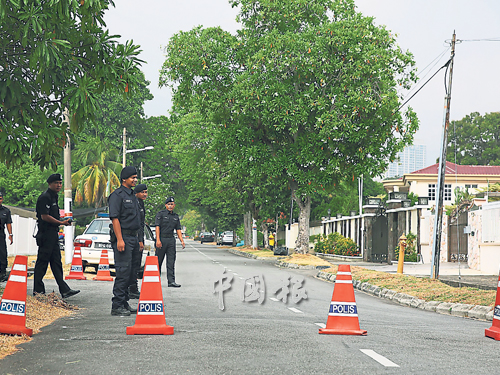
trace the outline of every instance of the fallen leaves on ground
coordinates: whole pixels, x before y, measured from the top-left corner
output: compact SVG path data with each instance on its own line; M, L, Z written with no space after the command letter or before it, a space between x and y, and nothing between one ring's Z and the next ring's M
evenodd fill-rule
M78 307L67 303L54 293L43 295L35 297L27 296L26 303L26 327L33 329L33 334L39 333L42 327L46 326L58 319L73 314ZM24 335L21 336L13 335L0 334L0 359L20 349L15 347L31 340L31 337Z

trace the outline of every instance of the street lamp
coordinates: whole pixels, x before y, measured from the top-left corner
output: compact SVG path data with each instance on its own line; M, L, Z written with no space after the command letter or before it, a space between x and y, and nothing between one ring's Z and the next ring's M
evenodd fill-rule
M142 180L146 180L150 179L157 178L161 177L161 174L156 174L158 175L150 176L142 178Z
M148 146L144 148L138 149L127 150L126 147L126 128L124 128L123 131L123 152L122 167L125 168L126 164L126 154L129 153L137 152L142 151L154 149L154 147L152 146Z

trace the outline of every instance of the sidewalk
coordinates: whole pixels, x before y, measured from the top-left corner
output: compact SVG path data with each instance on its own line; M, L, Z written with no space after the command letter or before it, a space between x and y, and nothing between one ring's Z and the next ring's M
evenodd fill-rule
M498 274L494 275L485 274L480 271L469 269L466 263L446 262L441 262L439 268L439 280L452 286L466 286L475 287L481 289L487 289L496 290L498 282ZM403 274L419 277L430 277L431 273L431 264L404 263ZM358 266L382 272L393 273L397 273L397 262L390 265L383 263L355 262L357 263L348 263L354 266Z

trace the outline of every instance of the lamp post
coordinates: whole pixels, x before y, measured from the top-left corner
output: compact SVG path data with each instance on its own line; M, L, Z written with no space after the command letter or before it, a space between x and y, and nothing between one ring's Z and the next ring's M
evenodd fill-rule
M157 178L161 177L161 174L156 174L158 175L150 176L142 178L142 180L146 180L150 179Z
M127 150L126 145L126 128L124 128L123 131L123 152L122 167L124 168L126 165L126 154L129 153L137 152L142 151L154 149L154 146L148 146L144 148L138 149Z

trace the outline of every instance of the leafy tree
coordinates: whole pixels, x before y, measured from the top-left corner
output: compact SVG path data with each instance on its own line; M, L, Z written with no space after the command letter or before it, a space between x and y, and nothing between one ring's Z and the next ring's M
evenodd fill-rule
M161 210L165 209L165 201L166 197L172 195L171 187L170 184L166 183L159 179L153 179L142 182L147 184L148 193L148 197L145 202L146 218L146 222L151 225L154 225L155 221L155 217L157 213ZM175 211L178 212L177 205Z
M447 160L454 161L456 155L456 163L463 165L500 165L500 112L488 113L482 116L477 112L474 112L457 121L452 121L449 127L449 131L447 153Z
M397 90L399 86L407 88L415 79L411 54L402 52L396 44L394 37L383 27L374 26L373 19L356 13L353 0L340 2L328 0L233 0L231 4L240 8L239 20L243 28L234 36L218 28L198 28L174 35L168 43L166 60L161 71L160 85L172 85L174 109L182 112L194 107L217 127L212 136L219 145L225 145L219 150L221 159L238 161L255 160L245 165L250 175L265 175L291 188L291 194L300 209L298 238L295 249L299 252L308 252L311 198L318 190L354 176L377 174L411 141L419 123L411 108L402 113L398 111L400 104Z
M0 63L0 161L20 166L29 155L34 162L42 167L51 166L55 169L57 159L65 142L68 124L62 121L62 112L67 107L69 111L70 129L77 133L88 119L93 120L97 109L97 95L104 91L117 91L124 95L133 93L139 79L139 66L142 61L138 59L139 47L132 42L118 43L117 38L104 29L103 13L113 4L113 0L42 0L38 1L18 0L0 0L0 49L2 53Z
M107 142L95 137L92 141L82 143L75 153L77 159L82 160L85 166L76 172L72 174L72 188L76 189L74 202L76 206L84 204L89 206L100 207L106 204L107 198L121 183L119 176L123 165L115 160L119 156L117 151L109 148Z

